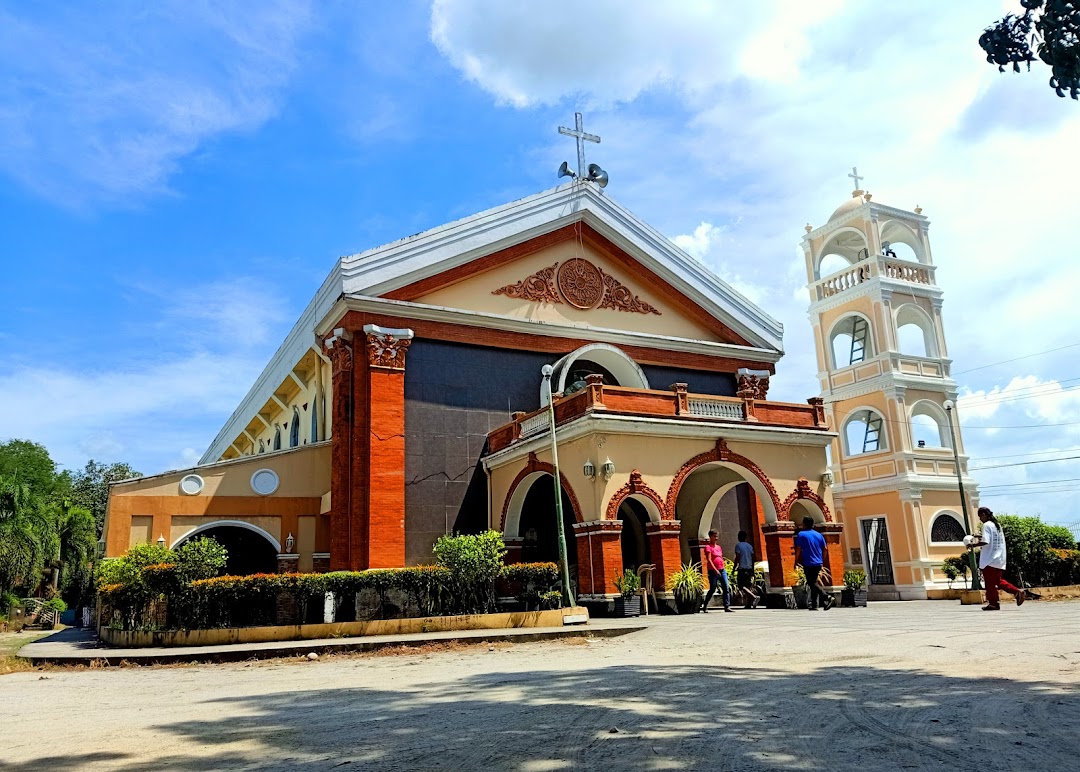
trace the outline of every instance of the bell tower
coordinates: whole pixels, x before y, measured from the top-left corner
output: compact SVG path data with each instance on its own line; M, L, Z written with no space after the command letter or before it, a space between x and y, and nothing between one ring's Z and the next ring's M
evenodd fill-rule
M949 421L956 427L957 451L971 513L977 505L977 485L969 478L955 408L956 392L942 324L943 292L936 282L928 234L929 222L918 206L911 212L874 202L870 194L858 188L818 229L808 225L802 239L821 392L830 425L839 435L829 448L835 508L844 528L847 567L866 569L872 599L924 599L947 587L940 566L946 557L962 554L965 530Z

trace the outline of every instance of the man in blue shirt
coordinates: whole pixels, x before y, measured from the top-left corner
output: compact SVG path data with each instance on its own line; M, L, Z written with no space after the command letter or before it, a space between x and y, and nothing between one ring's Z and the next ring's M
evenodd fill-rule
M737 586L744 600L744 605L749 604L749 608L756 608L760 598L752 590L754 575L754 553L752 545L748 544L746 531L738 531L738 542L735 547L737 574Z
M819 577L823 564L823 558L826 547L826 543L823 536L814 529L814 519L808 516L803 518L803 528L795 537L795 562L803 566L807 584L809 588L808 608L815 611L819 596L823 610L828 610L835 604L833 599L820 583Z

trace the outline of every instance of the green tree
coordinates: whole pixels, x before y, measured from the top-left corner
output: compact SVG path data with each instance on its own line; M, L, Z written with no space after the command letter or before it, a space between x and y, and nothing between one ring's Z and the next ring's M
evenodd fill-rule
M1009 14L985 30L979 39L979 45L987 53L987 62L997 65L1002 73L1010 63L1014 72L1020 72L1020 64L1024 63L1029 71L1036 58L1051 68L1050 86L1061 97L1070 96L1075 100L1080 99L1080 4L1074 0L1020 0L1025 12L1020 16Z
M43 445L28 440L14 439L0 444L0 476L28 486L31 495L46 498L65 491L67 480L66 476L57 474L56 465Z
M59 507L59 513L55 520L59 539L60 579L60 590L71 607L82 606L92 593L92 578L90 572L90 565L96 555L97 543L97 530L92 514L84 507L68 505Z
M1059 559L1050 550L1072 550L1075 545L1071 532L1063 526L1054 526L1043 523L1039 518L1010 515L997 515L1006 541L1006 577L1017 583L1021 573L1025 582L1031 586L1043 586L1055 584L1054 567Z
M9 592L30 583L36 583L45 561L51 559L59 551L59 542L54 525L39 495L34 493L29 483L5 477L0 477L0 593Z
M110 484L121 480L143 476L129 465L122 462L106 464L89 460L83 470L76 472L72 478L70 497L73 504L83 507L90 511L96 524L97 536L101 535L108 502Z

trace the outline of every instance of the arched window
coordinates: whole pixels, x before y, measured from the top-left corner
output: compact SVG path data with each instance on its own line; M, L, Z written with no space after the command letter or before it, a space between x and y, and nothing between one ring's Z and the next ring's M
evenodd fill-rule
M887 448L885 429L885 420L881 414L874 410L863 408L855 411L846 421L843 434L847 455L852 456L867 453L873 453Z
M932 523L930 539L932 543L962 543L965 535L965 530L955 514L950 512L941 512Z
M951 447L948 430L946 417L937 405L929 401L921 401L912 406L910 413L911 417L910 421L912 441L915 448L931 448L938 449Z
M311 402L310 425L310 442L314 443L319 441L318 428L318 421L320 412L318 409L318 398L313 398Z
M934 357L938 356L935 327L932 319L923 309L911 303L907 303L898 308L895 315L899 351L904 354L925 357Z
M290 426L289 448L300 446L300 420L299 411L294 405L292 418Z
M833 367L838 369L863 361L874 356L871 328L867 319L861 315L853 314L840 320L833 326L830 336L830 344L833 360Z
M907 225L893 219L882 224L880 234L883 256L914 262L926 262L923 258L923 247L917 234Z
M852 228L842 228L828 239L822 247L816 262L816 278L819 279L848 268L859 261L865 259L869 256L868 245L865 235L856 229Z
M279 426L275 426L275 430L272 448L274 450L280 450L282 446L281 427Z

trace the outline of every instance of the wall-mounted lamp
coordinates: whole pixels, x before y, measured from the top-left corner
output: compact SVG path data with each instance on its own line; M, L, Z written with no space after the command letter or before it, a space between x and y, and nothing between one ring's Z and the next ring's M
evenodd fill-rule
M163 534L159 534L159 536L157 540L157 545L162 548L165 547L166 542L165 538Z
M286 554L291 554L295 545L295 540L292 533L290 532L287 537L285 541L285 550Z
M104 557L106 548L106 542L104 538L98 540L97 545L97 557Z
M917 447L921 449L926 447L926 441L924 440L918 440L917 443Z
M824 486L829 487L834 483L834 477L833 473L830 469L826 469L822 475L821 481Z
M596 467L590 459L585 462L583 469L583 473L586 478L590 480L595 479L596 475Z
M615 465L610 458L607 458L601 468L605 481L609 481L615 472Z

